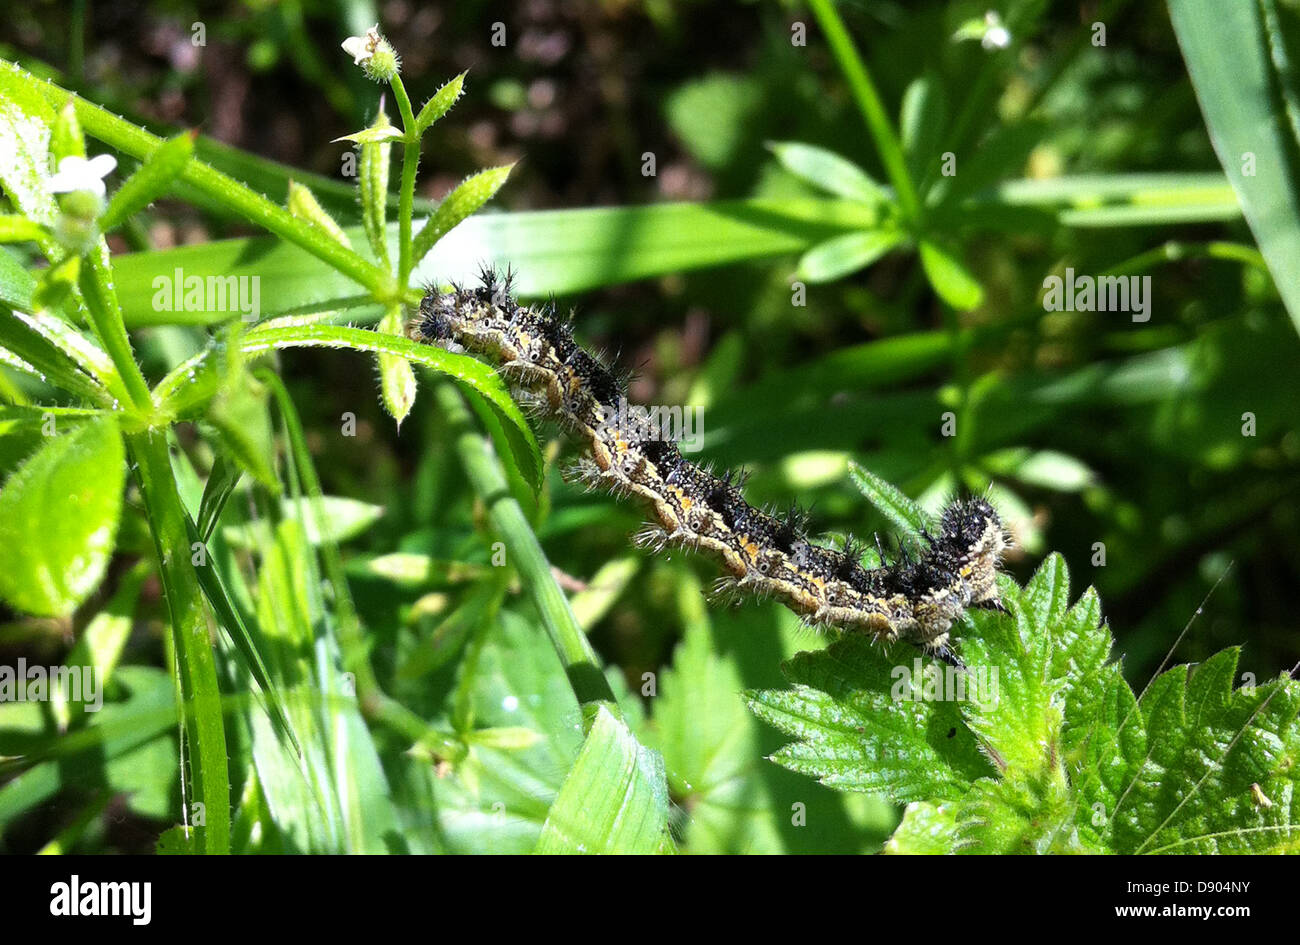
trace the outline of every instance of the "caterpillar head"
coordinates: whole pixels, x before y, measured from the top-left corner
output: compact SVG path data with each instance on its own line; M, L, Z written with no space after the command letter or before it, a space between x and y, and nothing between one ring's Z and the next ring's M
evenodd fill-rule
M998 605L996 576L1003 554L1010 544L1000 517L990 503L982 497L974 497L951 503L941 517L940 532L932 547L944 567L959 577L968 593L970 604Z

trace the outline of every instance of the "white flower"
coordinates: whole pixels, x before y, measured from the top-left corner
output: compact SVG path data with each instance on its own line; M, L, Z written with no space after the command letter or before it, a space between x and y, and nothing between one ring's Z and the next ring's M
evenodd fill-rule
M1002 49L1009 47L1011 36L1010 32L1002 23L998 14L994 11L988 11L985 16L986 29L981 39L981 45L985 50Z
M49 186L52 193L68 193L80 191L89 191L102 198L106 192L104 178L116 168L117 164L116 160L112 155L102 154L89 159L76 156L68 156L61 159L58 166L58 171L50 178Z
M373 56L382 38L378 31L378 24L366 30L365 35L348 37L341 45L345 52L354 57L354 65L363 65Z

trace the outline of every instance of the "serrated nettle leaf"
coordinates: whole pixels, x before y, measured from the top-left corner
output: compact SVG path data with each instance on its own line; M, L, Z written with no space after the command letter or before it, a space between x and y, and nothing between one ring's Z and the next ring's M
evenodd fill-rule
M905 242L906 236L899 230L870 230L842 235L823 242L804 253L799 262L797 271L799 279L814 283L829 282L868 266L891 250Z
M109 232L162 196L169 190L192 158L197 131L182 133L160 144L138 170L123 182L111 199L100 220L101 231Z
M944 302L956 309L964 311L976 308L983 300L983 288L956 254L929 239L921 239L919 247L922 264L932 287Z
M414 238L411 263L416 266L430 252L440 239L461 222L473 214L492 198L505 182L514 166L510 164L485 170L469 177L447 195Z
M413 369L409 361L399 356L381 352L378 356L382 402L386 410L394 419L399 429L412 408L417 394L417 384ZM401 306L395 306L390 308L378 327L378 331L395 336L404 336L404 323Z
M889 203L889 193L859 166L843 156L820 147L798 142L769 142L767 146L787 170L818 189L849 199L875 204Z
M794 771L815 776L829 786L880 794L898 802L960 798L975 779L992 774L994 770L963 718L960 704L951 698L927 698L927 689L945 696L955 691L956 675L907 647L897 646L887 651L864 637L852 635L817 653L800 653L783 665L783 672L794 685L793 689L752 692L748 698L750 708L763 720L798 740L777 751L772 760Z
M1217 654L1189 675L1187 666L1176 667L1155 680L1143 696L1136 721L1131 712L1117 723L1121 731L1137 722L1132 738L1108 741L1096 762L1110 778L1093 778L1088 783L1102 788L1095 796L1101 832L1115 852L1150 853L1256 853L1294 850L1300 838L1296 784L1300 777L1293 760L1300 742L1300 684L1286 676L1259 686L1233 689L1238 653L1236 647Z
M115 544L125 481L125 453L116 421L107 417L85 421L69 432L53 436L12 474L0 490L0 597L17 610L39 616L67 616L95 590L101 580Z
M427 101L418 114L415 121L417 134L423 134L431 125L444 116L461 96L464 82L467 73L463 72L446 83Z
M343 229L323 207L309 188L295 180L289 179L286 203L287 209L295 216L318 225L343 245L350 247L351 243Z
M1096 594L1089 588L1072 607L1065 560L1053 554L1022 590L1003 574L998 583L1008 613L970 612L958 630L969 677L967 697L952 701L941 687L909 718L885 700L888 684L879 671L880 650L857 636L818 654L802 654L790 663L791 690L753 694L750 705L757 714L798 739L773 756L778 763L846 788L882 792L896 801L916 801L886 849L895 852L1262 852L1294 848L1300 837L1293 804L1297 777L1293 760L1300 743L1300 685L1286 677L1258 687L1233 690L1237 651L1220 653L1190 674L1184 665L1155 678L1138 704L1115 663L1106 662L1112 645ZM957 712L956 743L927 738L944 709ZM993 668L992 686L975 699L969 684ZM953 762L963 739L974 753L967 768ZM880 752L891 737L899 750Z

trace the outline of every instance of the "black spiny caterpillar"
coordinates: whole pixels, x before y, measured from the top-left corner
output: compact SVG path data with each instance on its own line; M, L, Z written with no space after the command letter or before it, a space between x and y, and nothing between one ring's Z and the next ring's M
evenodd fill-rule
M730 575L721 582L735 589L778 598L811 624L868 633L883 641L903 640L925 648L946 661L960 664L947 645L950 628L969 606L1001 608L995 577L1007 540L998 514L984 498L959 499L943 511L938 536L925 535L926 549L915 559L906 555L887 567L863 568L859 551L850 542L840 551L812 543L797 512L775 517L748 504L741 493L742 476L717 476L688 461L645 414L627 410L623 385L609 369L575 342L571 324L553 309L519 305L511 293L510 277L485 270L479 289L428 290L408 331L414 340L465 351L493 362L520 396L531 400L583 441L590 456L579 467L582 478L620 493L640 496L653 510L656 521L641 541L660 546L669 543L712 552Z

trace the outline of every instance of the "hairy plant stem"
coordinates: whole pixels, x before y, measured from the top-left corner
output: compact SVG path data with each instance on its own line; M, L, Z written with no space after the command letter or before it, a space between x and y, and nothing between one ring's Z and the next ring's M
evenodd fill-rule
M230 787L222 702L217 678L215 658L208 630L203 594L192 560L185 511L173 475L165 430L149 430L125 436L153 538L169 617L177 671L178 702L183 716L188 766L185 824L195 823L195 848L204 853L228 853L230 841ZM202 821L192 820L194 802L201 803Z
M833 54L842 71L875 142L883 165L895 190L899 205L908 220L915 223L919 212L919 203L913 183L908 173L900 142L867 69L834 6L833 0L809 0L809 4L820 24Z

